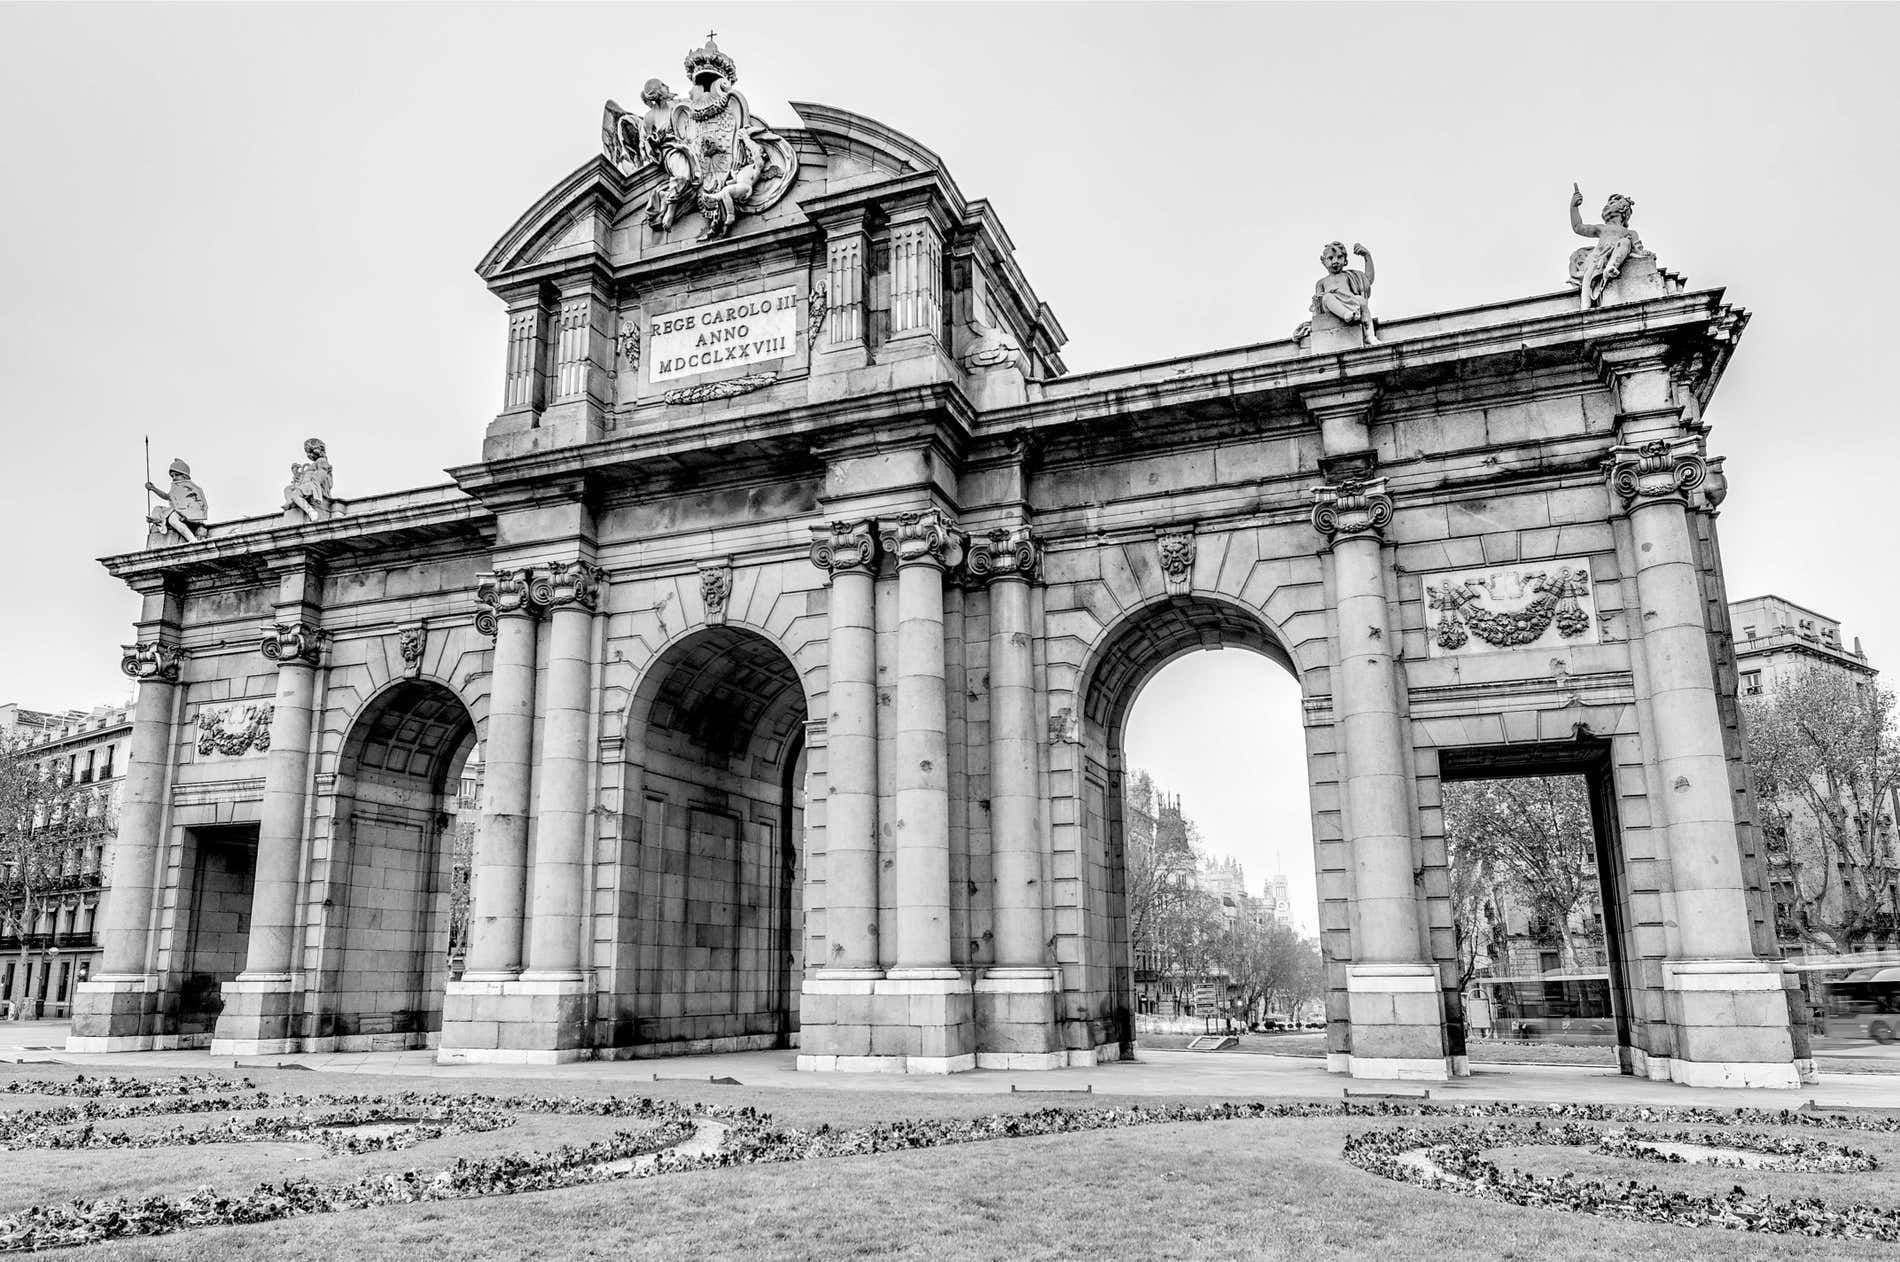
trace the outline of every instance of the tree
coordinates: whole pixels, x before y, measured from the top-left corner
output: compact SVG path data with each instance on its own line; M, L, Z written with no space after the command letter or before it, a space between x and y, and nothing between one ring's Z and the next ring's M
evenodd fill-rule
M0 737L0 935L15 937L19 945L18 977L26 974L30 936L38 933L42 920L57 910L60 896L86 881L78 841L111 826L103 800L73 782L65 769L37 762L21 739ZM15 1005L14 1016L24 1016L26 1005Z
M1490 875L1492 888L1506 887L1558 943L1566 969L1581 968L1580 936L1588 946L1601 945L1598 922L1580 914L1598 891L1594 833L1589 802L1580 776L1549 776L1465 781L1445 784L1443 794L1446 832L1453 870L1455 896L1463 865L1467 882L1477 879L1474 869ZM1474 967L1479 922L1467 921L1459 933L1472 939ZM1573 917L1582 921L1581 933L1573 927Z
M1198 862L1177 805L1168 805L1147 771L1141 770L1128 783L1124 796L1125 895L1130 938L1134 943L1154 942L1159 921L1171 914L1185 890L1192 886Z
M1290 1014L1320 989L1318 948L1289 925L1273 920L1257 925L1244 917L1228 926L1220 941L1216 961L1228 978L1230 985L1238 989L1243 1010L1251 1012L1264 1000L1270 1008L1278 999Z
M1894 693L1836 668L1813 665L1761 698L1746 698L1743 711L1762 817L1765 846L1777 883L1792 896L1781 920L1804 942L1829 952L1852 952L1871 942L1895 938L1900 911L1896 898L1900 861L1895 852L1895 814L1900 805L1900 735L1896 734Z

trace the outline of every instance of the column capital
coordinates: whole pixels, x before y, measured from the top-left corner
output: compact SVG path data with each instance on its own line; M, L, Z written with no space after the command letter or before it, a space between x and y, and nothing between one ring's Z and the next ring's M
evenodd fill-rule
M477 575L475 627L481 634L491 637L496 635L499 619L505 616L536 618L546 605L546 590L537 595L534 584L535 572L532 567L515 568L501 568Z
M902 514L883 529L883 546L895 555L898 566L926 565L941 569L953 567L962 561L966 539L947 515L935 508Z
M1387 490L1387 478L1353 479L1311 488L1315 501L1312 516L1313 527L1328 539L1329 546L1346 539L1363 536L1379 538L1393 516L1393 501Z
M299 621L275 624L263 637L260 644L260 650L264 657L281 665L304 665L315 666L320 664L323 642L328 635L315 625Z
M874 521L835 521L825 526L812 528L813 540L810 553L812 563L833 578L848 572L874 572L879 560L881 542Z
M606 570L585 560L554 561L543 567L536 567L529 584L531 600L550 609L572 606L591 612L597 609L601 590L607 578Z
M168 683L176 683L180 676L182 663L189 654L187 649L160 640L123 645L121 668L126 675L142 681L153 679Z
M965 566L970 577L979 581L1014 580L1032 581L1039 571L1043 544L1032 535L1027 527L1002 527L969 539Z
M1623 445L1613 447L1606 463L1606 472L1611 488L1621 498L1625 511L1655 503L1686 503L1686 493L1701 487L1708 480L1709 470L1700 437L1690 436L1669 440L1657 440L1637 446Z

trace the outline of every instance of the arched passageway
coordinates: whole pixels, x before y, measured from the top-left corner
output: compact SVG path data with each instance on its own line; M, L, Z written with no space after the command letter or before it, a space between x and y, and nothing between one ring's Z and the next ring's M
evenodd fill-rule
M449 688L424 679L403 680L375 697L354 722L339 759L335 837L321 918L323 979L308 1036L351 1044L419 1046L441 1026L444 984L449 970L454 849L450 841L457 821L462 773L476 747L476 727L466 707Z
M1085 839L1088 851L1087 913L1090 941L1099 944L1084 977L1092 1039L1097 1045L1119 1043L1123 1056L1133 1052L1136 985L1132 938L1140 912L1131 919L1131 895L1139 902L1144 892L1129 889L1131 828L1125 816L1126 778L1134 771L1126 757L1128 726L1137 699L1167 665L1191 653L1222 648L1255 652L1296 674L1291 656L1258 615L1229 602L1202 597L1176 596L1151 603L1129 614L1098 649L1084 680L1082 721Z
M794 665L776 645L755 632L724 626L705 629L670 646L649 669L631 704L628 747L635 762L629 825L637 844L630 848L618 942L626 983L613 1001L613 1044L646 1053L788 1046L796 1036L803 961L803 832L806 699Z

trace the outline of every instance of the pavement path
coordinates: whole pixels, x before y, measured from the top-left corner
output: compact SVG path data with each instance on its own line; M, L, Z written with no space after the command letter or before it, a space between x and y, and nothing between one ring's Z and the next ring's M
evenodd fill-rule
M1329 1074L1318 1060L1227 1052L1143 1051L1137 1061L1037 1072L982 1070L944 1076L797 1072L794 1051L748 1052L633 1060L575 1062L563 1065L438 1065L431 1050L290 1055L234 1059L191 1050L94 1055L64 1052L66 1022L0 1022L0 1062L53 1063L100 1072L155 1070L203 1072L292 1065L322 1072L440 1079L523 1079L554 1087L564 1080L636 1088L657 1079L687 1081L726 1076L752 1087L982 1094L1047 1093L1053 1101L1065 1094L1339 1099L1344 1091L1417 1094L1423 1084L1373 1082ZM1826 1074L1796 1090L1697 1088L1634 1078L1597 1066L1479 1065L1470 1077L1427 1086L1434 1101L1499 1101L1735 1107L1794 1108L1812 1100L1819 1107L1900 1108L1900 1074Z

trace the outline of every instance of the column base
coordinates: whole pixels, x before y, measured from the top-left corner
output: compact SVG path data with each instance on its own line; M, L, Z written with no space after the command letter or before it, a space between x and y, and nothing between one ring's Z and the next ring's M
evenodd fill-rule
M521 977L487 980L464 977L445 986L443 1024L436 1055L437 1063L556 1064L595 1058L590 1035L594 989L588 978L541 979Z
M976 1068L976 1029L972 985L958 969L894 969L880 977L865 969L820 974L805 980L801 997L799 1069L812 1072L884 1072L943 1074Z
M65 1050L82 1055L154 1050L158 1037L161 978L155 974L134 975L101 975L77 984L73 1003L71 1028Z
M1750 960L1671 960L1663 964L1664 1010L1675 1037L1674 1057L1648 1057L1648 1076L1656 1079L1661 1068L1669 1080L1691 1086L1789 1088L1801 1086L1801 1074L1796 1059L1781 968L1766 961Z
M293 1032L299 1011L302 986L300 976L291 973L243 974L219 987L223 1005L208 1049L213 1056L275 1055L302 1050L302 1042Z
M1461 1058L1451 1055L1446 1041L1441 984L1436 967L1429 964L1379 964L1352 964L1348 970L1348 1008L1352 1041L1346 1071L1355 1078L1445 1081L1459 1075Z
M1056 1021L1058 980L1053 969L1044 968L991 968L973 984L977 1066L981 1068L1020 1069L1062 1068L1068 1064L1068 1052L1062 1045Z

